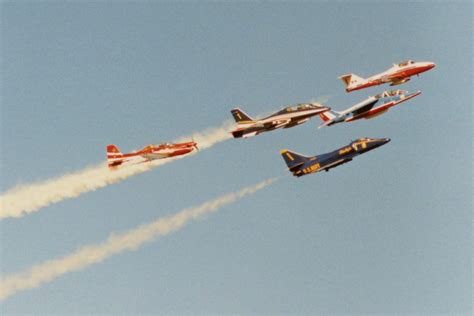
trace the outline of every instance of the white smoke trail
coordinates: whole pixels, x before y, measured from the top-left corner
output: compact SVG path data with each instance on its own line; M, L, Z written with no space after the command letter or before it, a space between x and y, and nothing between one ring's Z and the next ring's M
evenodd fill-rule
M163 236L183 228L189 221L200 218L205 215L216 211L222 207L257 191L271 184L277 180L277 178L267 180L232 193L229 193L195 207L184 209L174 215L158 219L150 223L142 225L125 233L118 235L111 234L106 241L96 244L85 246L70 254L59 258L50 260L33 266L28 271L12 274L0 280L0 299L5 299L23 290L37 287L46 282L51 281L64 274L82 269L92 264L101 262L106 259L114 255L128 250L130 251L135 250L146 242L150 242L159 236Z
M37 211L41 208L65 199L74 198L84 193L95 190L120 181L132 176L162 165L185 157L189 155L161 160L156 160L149 163L128 166L120 168L111 172L105 163L87 168L73 173L63 175L52 179L13 188L5 192L0 198L0 219L10 217L20 217L26 214ZM201 132L197 132L187 137L183 137L182 140L190 140L192 137L197 142L200 149L207 149L218 143L231 138L229 131L235 123L226 120L220 127L210 128ZM196 154L195 150L190 154Z

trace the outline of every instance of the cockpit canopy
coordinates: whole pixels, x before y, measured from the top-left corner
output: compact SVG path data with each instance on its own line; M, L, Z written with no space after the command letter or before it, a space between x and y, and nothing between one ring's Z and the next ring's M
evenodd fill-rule
M293 112L303 110L315 109L323 107L323 106L317 103L300 103L302 104L298 104L295 106L290 106L285 108L278 112L278 114Z
M298 110L299 109L312 109L322 107L320 104L316 103L305 103L303 104L299 104L296 106Z
M152 150L156 148L165 147L169 147L173 144L167 142L165 143L157 144L153 144L149 145L142 149L146 151L147 150Z
M407 93L407 91L403 90L388 90L390 91L385 91L381 93L374 96L377 99L389 97L400 95L403 95Z
M365 137L364 137L353 141L353 143L357 143L363 141L361 142L366 142L375 141L376 139Z
M398 62L398 67L402 67L410 65L415 63L414 61L410 60L405 60L407 61L403 61L399 63Z

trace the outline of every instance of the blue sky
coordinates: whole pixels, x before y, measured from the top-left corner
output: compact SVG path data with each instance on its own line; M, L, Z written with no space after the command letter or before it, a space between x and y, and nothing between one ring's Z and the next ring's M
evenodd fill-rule
M2 192L16 185L50 178L104 161L106 144L115 143L125 152L153 142L167 141L220 124L231 117L229 110L237 105L252 115L327 96L325 104L339 110L390 87L381 86L347 94L337 77L350 71L364 77L387 69L392 63L407 59L436 62L437 67L404 85L400 88L423 91L422 95L377 118L317 130L318 118L293 129L277 131L246 140L230 140L193 156L87 194L48 207L20 219L6 219L1 222L1 275L22 271L39 262L70 253L82 245L99 242L114 234L274 176L283 176L276 184L162 239L74 273L67 274L36 289L21 292L1 303L2 313L74 314L292 313L303 314L399 314L470 313L472 296L472 2L361 2L234 3L156 2L2 2L1 184ZM282 147L309 155L327 152L361 137L391 137L392 142L328 173L321 173L297 179L290 177L278 152Z

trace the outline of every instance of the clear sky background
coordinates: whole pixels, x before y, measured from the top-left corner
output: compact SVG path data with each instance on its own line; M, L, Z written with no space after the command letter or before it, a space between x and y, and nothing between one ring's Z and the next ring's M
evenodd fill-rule
M112 232L117 233L274 176L283 176L276 184L158 241L59 278L36 289L24 291L2 302L1 313L76 314L290 313L301 314L470 314L472 297L472 51L473 9L471 1L457 2L257 2L243 3L221 2L2 2L1 7L1 182L2 192L16 185L50 178L104 161L106 143L116 143L124 152L152 143L172 140L231 119L229 110L238 105L251 115L277 110L283 106L327 98L326 104L338 111L390 87L380 86L347 94L338 76L350 72L369 77L404 59L435 62L437 67L399 87L410 91L422 90L422 95L373 120L364 120L317 130L318 117L299 127L267 133L251 139L232 139L187 158L96 191L48 207L19 219L6 219L1 222L1 272L3 276L20 271L45 260L70 253L85 244L101 242ZM278 150L285 148L309 155L324 153L363 137L391 137L392 142L333 170L296 179L290 176Z

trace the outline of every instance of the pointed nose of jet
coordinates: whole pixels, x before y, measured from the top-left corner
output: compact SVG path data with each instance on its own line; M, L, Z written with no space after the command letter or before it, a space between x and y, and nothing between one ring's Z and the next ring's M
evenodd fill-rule
M377 140L374 145L376 146L374 147L379 147L384 145L388 143L392 139L388 138L379 138L381 139L377 139Z
M427 71L437 66L436 65L434 62L422 62L421 61L420 66L422 70L422 72Z
M437 66L436 65L434 62L427 62L427 68L428 70L433 68Z

